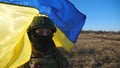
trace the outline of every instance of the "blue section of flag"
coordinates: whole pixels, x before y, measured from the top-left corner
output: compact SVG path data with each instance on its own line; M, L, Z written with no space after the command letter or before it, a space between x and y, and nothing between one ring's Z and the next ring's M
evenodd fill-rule
M49 16L55 23L60 30L61 28L61 30L72 42L76 42L78 36L85 22L86 16L77 10L74 5L67 0L0 0L0 2L4 2L14 4L22 5L27 6L31 6L37 8L41 14L45 14Z

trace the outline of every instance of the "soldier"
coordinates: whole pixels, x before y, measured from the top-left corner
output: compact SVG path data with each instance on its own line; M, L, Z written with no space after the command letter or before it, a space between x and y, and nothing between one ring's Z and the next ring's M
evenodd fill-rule
M30 60L28 61L30 62L28 62L19 68L70 68L69 64L67 60L62 54L59 50L60 49L57 49L55 44L52 38L53 37L55 32L56 32L56 28L53 23L54 22L47 17L45 16L35 16L31 25L29 29L28 30L28 35L30 39L32 46L32 55Z

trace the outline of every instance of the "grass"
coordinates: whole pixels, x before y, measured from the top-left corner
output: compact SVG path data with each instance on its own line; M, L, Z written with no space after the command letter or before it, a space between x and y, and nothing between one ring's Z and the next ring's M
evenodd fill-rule
M71 66L71 67L76 68L119 68L120 66L120 32L113 32L97 31L82 31L79 37L78 38L77 42L76 42L75 46L70 53L64 53L68 55L67 57L69 62Z

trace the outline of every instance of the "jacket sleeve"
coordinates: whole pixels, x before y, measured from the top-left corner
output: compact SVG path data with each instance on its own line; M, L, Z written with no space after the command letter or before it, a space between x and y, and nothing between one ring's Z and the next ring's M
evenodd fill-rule
M63 67L66 68L71 68L71 67L67 59L67 57L65 57L65 56L58 48L58 52L60 57L61 62L63 63Z

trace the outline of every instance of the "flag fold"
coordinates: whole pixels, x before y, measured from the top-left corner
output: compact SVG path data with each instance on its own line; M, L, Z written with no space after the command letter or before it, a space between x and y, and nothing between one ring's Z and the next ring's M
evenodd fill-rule
M57 32L55 33L53 38L57 47L63 47L68 51L69 51L74 47L74 43L75 43L79 35L81 30L84 25L86 17L84 14L77 10L75 6L68 0L0 0L0 38L0 67L5 68L15 68L25 63L30 59L31 53L31 45L27 34L27 30L32 21L34 17L34 16L43 14L48 16L49 18L53 20L55 25L57 29Z

